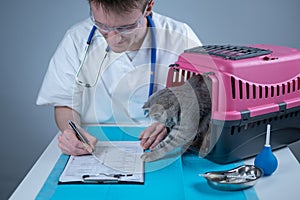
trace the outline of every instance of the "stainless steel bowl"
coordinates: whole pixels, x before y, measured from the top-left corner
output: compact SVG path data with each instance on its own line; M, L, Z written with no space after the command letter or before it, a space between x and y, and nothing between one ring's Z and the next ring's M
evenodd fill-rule
M252 165L244 165L231 169L227 171L219 171L205 172L207 173L200 175L206 178L207 182L212 188L220 190L240 190L245 189L251 187L256 184L257 180L263 175L263 173L261 169Z

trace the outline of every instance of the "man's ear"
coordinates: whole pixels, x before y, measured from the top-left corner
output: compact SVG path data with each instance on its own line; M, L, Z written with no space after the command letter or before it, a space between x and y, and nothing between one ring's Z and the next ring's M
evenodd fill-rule
M146 14L145 15L147 16L151 14L153 9L154 4L154 0L150 0L148 4L147 11L146 9Z

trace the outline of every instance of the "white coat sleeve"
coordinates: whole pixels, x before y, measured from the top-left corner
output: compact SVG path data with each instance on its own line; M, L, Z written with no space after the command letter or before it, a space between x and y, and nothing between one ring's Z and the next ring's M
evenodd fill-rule
M75 81L75 77L77 69L79 66L79 58L77 48L70 34L67 32L64 38L58 47L49 64L49 66L45 76L36 101L37 105L67 106L74 109L80 113L81 109L81 92Z

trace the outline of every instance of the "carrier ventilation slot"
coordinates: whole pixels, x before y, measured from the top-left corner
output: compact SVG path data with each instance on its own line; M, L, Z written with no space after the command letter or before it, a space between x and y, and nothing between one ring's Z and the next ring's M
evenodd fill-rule
M254 84L240 80L237 80L235 77L231 76L231 89L232 99L261 99L266 98L275 97L288 94L299 91L300 89L300 76L295 79L286 83L269 86L263 86L258 84Z
M199 74L197 73L181 69L175 69L174 67L173 71L173 75L172 86L178 86L184 84L184 82L193 76Z
M238 60L255 57L270 54L272 53L272 51L258 48L242 46L224 45L203 45L205 46L201 46L185 50L186 53L189 53L206 54L221 57L227 59L234 60Z
M286 119L295 118L299 116L300 116L300 112L299 111L295 111L293 112L287 113L282 115L268 118L261 120L256 121L246 124L242 126L232 126L231 129L230 135L233 135L231 136L238 134L246 133L252 129L261 126L265 127L266 125L266 124L278 121Z

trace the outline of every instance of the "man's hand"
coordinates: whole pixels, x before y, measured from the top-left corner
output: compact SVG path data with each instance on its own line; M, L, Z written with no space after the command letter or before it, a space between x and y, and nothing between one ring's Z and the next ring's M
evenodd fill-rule
M67 129L63 131L63 133L58 136L58 147L61 149L62 153L69 155L80 155L89 154L93 152L96 144L97 142L97 138L94 137L81 128L79 127L78 127L80 131L87 139L90 145L85 144L79 140L78 139L72 129Z
M91 153L94 149L97 142L96 138L92 136L83 129L80 126L80 116L76 111L69 107L65 106L56 106L55 109L55 118L57 125L61 132L61 133L58 137L58 147L61 149L62 153L69 155L82 155ZM76 123L77 127L82 134L86 137L90 145L85 144L79 140L78 139L75 134L75 133L68 123L69 119L70 120Z
M167 131L166 127L163 124L156 122L154 123L141 132L139 139L141 140L140 144L143 149L152 149L161 141L167 136Z

